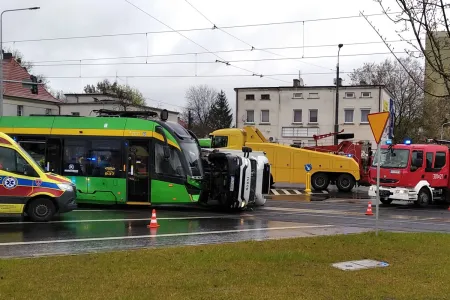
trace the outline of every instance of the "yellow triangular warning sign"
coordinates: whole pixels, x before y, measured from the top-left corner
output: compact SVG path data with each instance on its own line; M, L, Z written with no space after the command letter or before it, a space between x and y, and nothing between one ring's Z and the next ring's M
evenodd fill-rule
M378 112L380 113L376 113L368 114L368 120L375 140L377 144L379 144L386 126L387 122L389 118L389 112Z

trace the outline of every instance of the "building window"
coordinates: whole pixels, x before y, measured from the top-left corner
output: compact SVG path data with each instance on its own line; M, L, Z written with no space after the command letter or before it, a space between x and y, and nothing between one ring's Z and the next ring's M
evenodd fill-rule
M370 114L370 109L361 109L361 123L368 123L368 114Z
M72 114L71 112L72 116L80 116L80 113L78 112L72 112Z
M245 100L255 100L255 95L253 94L246 94L246 96Z
M50 109L46 109L45 114L48 115L52 115L52 110Z
M371 96L371 92L361 92L361 98L370 98Z
M23 116L23 114L24 110L23 105L18 105L17 108L17 116Z
M344 123L353 123L354 115L354 110L352 109L346 109L344 110L345 114L345 118Z
M311 99L319 99L319 94L317 93L309 93L309 94L308 98Z
M254 123L254 110L247 110L246 113L246 122L249 123Z
M303 97L302 93L293 93L293 98L303 98Z
M282 137L288 138L309 137L313 137L313 135L318 135L319 133L319 128L315 128L297 127L282 127Z
M271 122L269 120L269 110L261 110L261 123L267 123Z
M261 100L270 100L270 94L262 94L261 96Z
M318 110L316 109L310 109L309 112L309 123L318 123Z
M355 98L355 93L353 92L346 92L345 94L345 98Z
M295 110L293 111L294 115L294 119L293 122L296 123L302 123L302 110Z

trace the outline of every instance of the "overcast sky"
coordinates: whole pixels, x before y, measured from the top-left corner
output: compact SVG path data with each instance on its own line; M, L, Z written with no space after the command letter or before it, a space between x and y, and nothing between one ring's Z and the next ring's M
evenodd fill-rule
M40 10L5 13L3 17L3 36L4 48L11 47L22 52L26 60L35 62L33 73L47 76L53 89L62 90L67 93L82 92L83 85L96 83L102 78L83 78L109 76L113 82L117 73L119 83L127 83L139 89L147 99L147 104L180 111L185 104L185 91L191 85L206 84L218 90L224 89L233 109L235 105L235 87L292 85L292 80L298 76L271 76L276 79L252 77L133 78L126 76L188 76L251 75L250 72L215 62L218 57L210 53L194 55L141 57L132 59L86 60L82 59L133 56L160 55L168 54L250 49L248 44L258 48L283 47L301 47L292 49L268 50L278 55L260 51L247 51L216 53L226 61L236 60L292 57L305 58L296 60L238 62L230 64L258 74L298 74L299 70L306 85L332 85L336 64L337 44L342 43L340 66L342 72L349 72L367 62L384 60L392 55L344 56L351 54L389 52L384 44L348 45L357 42L380 42L380 38L363 18L333 20L266 26L258 26L224 29L243 41L238 40L219 30L180 32L195 43L174 32L93 38L19 42L23 40L128 33L141 33L159 31L170 31L170 29L123 0L1 0L0 10L40 6ZM187 0L219 27L228 26L355 16L361 11L370 14L382 12L379 6L374 0L328 0L314 1L282 0ZM176 30L212 27L211 23L190 6L185 0L128 0L135 5ZM388 40L398 40L394 25L384 16L375 16L370 19ZM56 63L75 65L63 66L38 66L56 60L76 60ZM394 43L395 50L401 51L408 46L404 43ZM157 62L178 62L199 62L200 63L162 64L150 64ZM334 45L330 47L303 47L301 46ZM348 74L342 74L342 78L348 83ZM78 65L83 64L112 64L90 66ZM327 58L308 58L315 56L332 56ZM56 79L64 76L81 78ZM322 75L312 75L307 73L329 73ZM393 11L399 11L393 2ZM122 63L144 63L148 64L117 64Z

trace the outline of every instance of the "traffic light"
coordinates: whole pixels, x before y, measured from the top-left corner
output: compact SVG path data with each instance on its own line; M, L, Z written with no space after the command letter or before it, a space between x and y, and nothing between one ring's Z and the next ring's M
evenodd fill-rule
M30 75L30 78L32 82L31 89L30 89L32 94L38 94L38 90L37 77L33 75Z

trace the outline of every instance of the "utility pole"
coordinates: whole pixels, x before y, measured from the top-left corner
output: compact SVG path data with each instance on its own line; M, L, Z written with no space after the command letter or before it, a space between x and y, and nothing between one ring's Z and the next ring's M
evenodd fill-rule
M340 50L343 46L343 44L339 44L338 47L338 55L336 73L336 96L335 115L335 124L334 129L335 133L339 132L339 85L340 84L339 79L339 56ZM337 133L334 137L334 145L338 145L338 136Z
M7 12L21 11L24 10L36 10L41 8L39 7L28 7L30 8L12 9L8 10L4 10L0 15L0 117L3 116L3 54L2 29L3 25L2 27L3 14Z
M191 110L188 110L188 129L191 130Z

